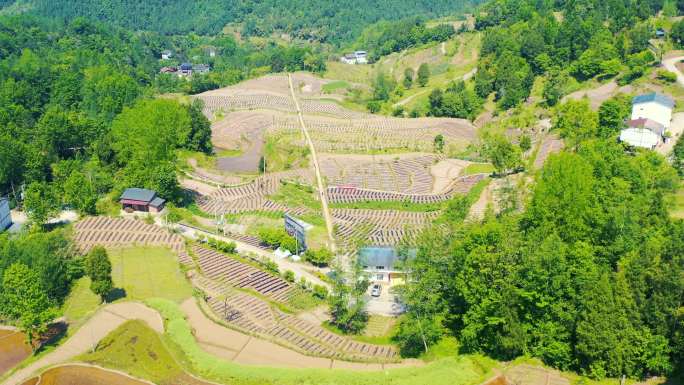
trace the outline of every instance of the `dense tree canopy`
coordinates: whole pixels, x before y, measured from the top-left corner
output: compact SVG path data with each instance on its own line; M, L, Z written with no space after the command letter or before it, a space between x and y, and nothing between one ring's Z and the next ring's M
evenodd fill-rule
M569 74L581 81L596 77L605 78L617 76L620 83L628 83L644 74L645 67L655 60L648 50L648 43L654 28L642 21L658 12L662 6L662 1L654 0L596 2L589 0L559 2L524 0L492 0L484 6L484 12L477 17L476 27L484 33L477 73L475 77L475 89L481 98L494 92L501 108L508 109L526 100L529 95L535 76L547 75L543 95L550 106L556 104L565 91Z
M269 36L276 33L287 33L299 39L335 43L352 41L368 25L381 20L397 20L418 15L430 17L441 16L459 11L480 1L462 0L353 0L341 1L319 0L213 0L185 1L177 0L119 1L91 0L75 2L64 0L9 0L0 4L7 6L10 10L14 7L44 16L68 20L81 16L110 23L135 30L150 30L165 34L182 34L193 32L200 34L218 34L228 23L238 23L241 27L240 32L245 36Z
M602 129L576 131L574 109L583 107L580 101L564 112L568 128L573 134L576 151L566 151L547 159L523 213L510 212L486 218L483 224L452 222L452 230L434 229L425 234L416 259L409 265L412 278L404 294L409 306L403 349L408 352L421 351L424 342L420 335L410 338L409 328L420 323L427 329L428 344L443 327L458 337L464 351L484 352L503 360L526 354L537 357L558 368L577 370L596 378L626 375L638 378L650 374L665 374L674 369L684 353L682 321L684 222L670 219L664 198L678 187L677 174L664 158L652 152L642 152L632 155L616 142L614 133L607 139L600 138Z

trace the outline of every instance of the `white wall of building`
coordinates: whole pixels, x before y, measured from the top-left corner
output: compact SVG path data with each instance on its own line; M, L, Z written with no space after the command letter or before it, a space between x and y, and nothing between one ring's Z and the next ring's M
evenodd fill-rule
M620 137L620 141L625 142L633 146L638 147L653 149L661 142L661 137L657 134L648 129L638 128L629 128L621 131Z
M647 118L662 124L667 129L669 129L672 116L672 109L656 102L647 102L633 105L632 110L631 119L633 120L641 118Z

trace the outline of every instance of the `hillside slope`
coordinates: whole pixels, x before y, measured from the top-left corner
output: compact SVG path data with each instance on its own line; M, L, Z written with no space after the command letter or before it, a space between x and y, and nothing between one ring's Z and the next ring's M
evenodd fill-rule
M242 23L242 34L257 36L269 35L275 32L290 34L301 39L336 43L352 40L366 25L382 20L394 20L412 16L436 17L458 12L468 5L477 4L481 0L349 0L343 1L321 0L198 0L194 1L168 0L149 0L144 2L128 0L114 2L106 0L84 0L76 2L65 0L4 0L0 5L10 12L27 12L49 17L69 20L81 16L102 21L137 30L151 30L166 34L194 32L202 34L216 34L228 23Z

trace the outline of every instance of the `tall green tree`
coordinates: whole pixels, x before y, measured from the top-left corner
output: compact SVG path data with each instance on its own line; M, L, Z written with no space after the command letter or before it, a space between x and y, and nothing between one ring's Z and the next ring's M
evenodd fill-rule
M426 63L422 63L419 67L417 73L417 79L416 77L417 82L421 87L425 87L428 83L431 75L429 65Z
M562 136L567 139L568 144L572 147L577 147L579 143L597 135L598 129L598 114L591 109L588 100L569 100L558 107L555 119L553 120L554 128L559 130Z
M30 221L37 227L42 227L52 217L59 213L59 202L51 185L43 182L33 182L26 187L24 194L24 208Z
M105 248L100 246L97 246L92 249L85 258L84 268L86 273L91 278L91 290L105 301L108 294L113 288L113 283L111 275L112 266Z
M18 320L21 330L26 334L28 342L35 351L34 340L39 337L47 330L47 326L57 314L55 308L42 287L40 277L31 269L22 263L15 263L5 270L3 277L3 290L0 296L2 307L2 313L12 319Z

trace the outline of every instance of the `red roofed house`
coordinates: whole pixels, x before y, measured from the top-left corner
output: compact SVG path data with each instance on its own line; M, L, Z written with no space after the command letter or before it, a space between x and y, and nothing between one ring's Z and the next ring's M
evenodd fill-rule
M157 213L162 211L165 205L165 200L157 196L155 192L150 190L137 188L127 188L120 198L120 202L124 210L128 212L138 211L154 213Z

